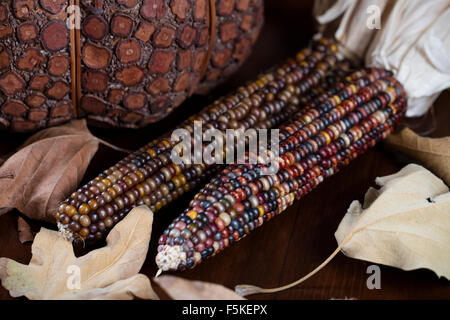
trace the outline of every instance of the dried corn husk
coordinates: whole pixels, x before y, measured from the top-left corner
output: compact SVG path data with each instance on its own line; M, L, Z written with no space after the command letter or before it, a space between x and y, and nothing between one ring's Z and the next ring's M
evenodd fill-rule
M448 22L450 18L450 2L446 0L407 0L390 1L384 0L342 0L336 1L318 0L314 8L314 13L322 28L329 26L339 18L338 26L334 32L335 37L341 42L346 49L343 53L347 55L352 55L364 60L367 66L374 66L391 70L399 81L403 84L408 95L408 109L407 116L414 117L424 115L442 90L450 87L450 30ZM370 29L368 25L374 13L373 7L380 12L380 29Z

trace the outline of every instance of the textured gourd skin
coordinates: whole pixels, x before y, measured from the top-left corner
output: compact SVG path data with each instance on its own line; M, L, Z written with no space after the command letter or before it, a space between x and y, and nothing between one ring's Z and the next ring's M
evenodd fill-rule
M91 124L100 126L137 128L162 119L193 93L204 93L231 75L249 55L252 46L256 40L263 23L263 0L215 0L214 38L211 42L208 20L210 0L81 0L80 65L78 76L82 94L77 112L72 109L73 85L70 32L66 25L68 0L5 0L0 2L0 128L15 131L31 131L67 122L75 116L88 118ZM211 53L208 61L208 49Z
M70 49L69 32L64 21L66 14L63 8L54 15L58 8L53 6L53 12L44 9L37 0L1 0L0 5L0 129L10 129L14 131L28 131L65 122L71 119L72 115L70 64Z

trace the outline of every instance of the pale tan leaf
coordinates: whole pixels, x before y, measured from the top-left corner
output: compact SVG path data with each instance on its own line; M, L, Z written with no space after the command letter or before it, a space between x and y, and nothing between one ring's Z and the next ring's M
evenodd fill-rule
M166 275L155 278L154 280L169 296L176 300L246 300L231 290L221 285L199 281L192 281L173 276Z
M101 288L95 288L87 290L79 290L70 292L60 297L61 300L127 300L132 299L135 297L142 299L153 300L159 300L159 298L151 288L151 284L149 278L142 274L137 274L129 278L115 282L107 287Z
M23 218L19 216L18 219L18 237L20 242L23 243L29 242L33 241L34 237L33 233L30 226Z
M144 299L157 298L151 287L149 279L145 276L138 274L145 260L150 239L153 216L152 212L145 205L134 209L119 223L112 229L106 240L107 244L105 247L95 250L79 258L75 257L71 243L63 239L59 233L42 228L35 238L32 248L32 258L29 265L24 265L7 258L0 258L0 277L2 284L10 293L12 297L25 296L30 299L130 299L135 296ZM79 288L75 284L79 284Z
M345 216L341 222L335 234L338 244L344 254L350 257L409 270L424 268L430 269L440 276L450 279L450 193L448 187L437 177L423 167L411 163L396 174L376 179L377 184L381 187L379 190L371 189L366 194L366 202L363 207L356 200L351 204Z
M46 129L36 134L26 141L21 149L6 160L0 168L0 214L11 208L16 208L30 218L50 221L54 222L53 215L60 201L64 200L79 185L88 165L98 148L99 140L92 135L87 128L85 120L75 120L65 125Z
M410 164L397 173L389 176L377 178L376 183L382 187L378 190L371 187L366 194L364 207L357 201L352 202L346 214L340 224L335 234L339 246L333 253L311 272L296 281L280 287L267 289L252 285L244 284L236 286L235 290L239 295L244 296L260 293L275 293L291 288L304 282L322 269L341 251L348 256L354 258L391 266L407 270L426 268L433 271L438 275L450 279L450 194L449 189L441 180L426 169L418 165Z
M446 184L450 186L450 137L436 138L431 138L421 137L408 128L404 128L400 133L391 135L384 141L387 145L420 162L444 180Z

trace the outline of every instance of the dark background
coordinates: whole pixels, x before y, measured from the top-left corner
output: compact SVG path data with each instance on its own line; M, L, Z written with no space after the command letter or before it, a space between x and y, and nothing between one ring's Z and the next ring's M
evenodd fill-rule
M315 190L277 217L222 253L191 270L176 274L186 278L219 283L231 288L238 284L246 283L266 287L276 287L296 280L311 271L332 253L337 245L333 234L352 200L363 200L365 191L373 185L376 177L394 173L405 165L397 156L384 149L384 145L379 145L356 160L338 174L330 178ZM278 0L266 0L266 23L253 53L244 66L226 83L207 96L190 98L170 116L161 122L140 130L110 130L91 128L95 135L116 145L129 149L137 149L223 94L245 81L254 77L259 72L292 55L307 44L315 29L311 11L312 1ZM369 290L365 284L369 274L365 273L370 263L349 258L340 253L319 273L301 285L281 293L252 296L262 299L450 299L450 282L439 278L430 270L405 271L381 265L381 290ZM31 257L31 244L20 244L17 237L17 210L0 217L0 257L8 257L27 264ZM141 272L152 278L156 272L155 257L158 237L175 216L185 208L189 201L192 193L155 215L152 238L146 262ZM444 92L434 106L437 125L431 135L436 137L450 135L450 93ZM121 159L124 155L101 146L88 169L84 181L94 178L98 173ZM0 132L0 157L18 147L29 136ZM0 286L0 299L10 299L8 292ZM33 229L38 230L41 223L31 222ZM164 298L165 294L155 285L158 292ZM421 120L414 120L413 125L420 124Z

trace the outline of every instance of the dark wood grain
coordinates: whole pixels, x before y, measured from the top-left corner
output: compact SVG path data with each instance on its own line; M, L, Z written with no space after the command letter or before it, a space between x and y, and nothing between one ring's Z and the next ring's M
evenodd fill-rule
M394 173L404 166L395 155L387 151L380 145L365 154L335 176L329 179L312 192L283 213L219 255L186 272L175 274L186 278L219 283L231 288L238 284L246 283L267 287L279 286L292 282L312 270L333 252L337 245L334 236L334 232L352 200L362 200L366 190L373 185L375 177ZM168 118L141 130L110 130L92 129L94 134L112 143L130 149L136 149L162 133L219 96L273 64L293 54L307 43L313 33L313 21L310 15L310 1L267 1L266 25L253 54L243 68L225 84L206 97L193 97ZM261 299L341 299L345 298L368 299L450 299L450 283L444 279L439 279L432 271L420 270L407 272L381 265L381 290L369 290L366 285L367 275L366 270L370 263L348 258L339 253L323 270L300 286L281 293L252 296ZM31 244L19 244L17 236L17 210L0 217L0 256L14 259L22 263L28 263L31 256ZM156 214L149 252L142 272L151 278L157 272L154 260L159 235L175 216L185 208L192 194L188 194L175 204ZM450 135L450 96L448 92L441 95L435 106L437 127L431 135L436 136ZM88 181L99 172L122 158L123 154L101 147L88 169L84 180ZM0 157L12 151L26 139L27 135L0 133ZM8 292L0 286L0 299L10 299ZM38 230L42 224L31 221L34 230ZM167 297L157 288L162 297Z

